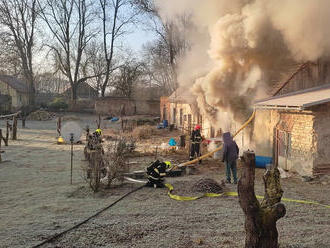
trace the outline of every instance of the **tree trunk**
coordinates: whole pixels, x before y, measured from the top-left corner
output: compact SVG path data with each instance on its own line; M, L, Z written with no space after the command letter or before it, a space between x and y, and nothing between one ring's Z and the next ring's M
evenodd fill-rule
M102 85L101 86L101 97L105 97L105 92L108 84L110 73L110 68L108 64L107 67L107 68L104 81Z
M238 192L240 205L245 215L245 231L246 233L245 248L278 248L278 234L276 226L276 221L285 216L286 210L284 204L280 203L283 192L280 185L280 180L278 168L272 168L271 170L267 170L263 178L265 185L265 196L263 202L260 204L255 195L254 189L255 171L255 153L247 151L249 152L245 152L242 158L243 164L243 168L242 175L238 183Z
M35 88L34 84L33 75L29 75L27 78L28 84L28 91L29 89L28 96L29 104L30 106L34 106L35 104Z
M76 103L77 99L77 86L76 84L72 84L71 87L71 104L73 107Z

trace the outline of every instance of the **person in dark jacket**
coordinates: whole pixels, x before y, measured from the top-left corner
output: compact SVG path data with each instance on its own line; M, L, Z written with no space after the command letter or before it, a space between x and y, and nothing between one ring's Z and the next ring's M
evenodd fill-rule
M167 161L163 162L161 162L158 160L156 160L147 167L148 182L146 184L147 187L162 188L164 187L164 179L163 179L166 175L166 170L171 168L171 162Z
M191 143L190 156L190 160L192 160L197 157L201 156L201 153L200 146L203 139L200 132L201 127L200 125L196 125L194 129L191 134ZM201 160L198 162L201 163Z
M226 179L227 183L231 183L231 172L233 175L234 184L237 184L237 169L236 160L238 159L239 149L236 143L229 132L227 132L223 134L223 143L224 141L223 149L223 157L222 161L225 162L226 168Z

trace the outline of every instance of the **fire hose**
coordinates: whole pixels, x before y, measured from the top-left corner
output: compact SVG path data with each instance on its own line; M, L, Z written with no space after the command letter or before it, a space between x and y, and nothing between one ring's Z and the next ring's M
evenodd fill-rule
M223 147L223 145L221 145L221 146L210 152L193 160L189 161L186 162L178 165L173 166L171 169L172 170L178 168L187 166L195 163L201 160L211 156L216 152L221 150ZM256 111L254 110L252 114L248 120L239 128L233 136L233 138L237 136L244 128L249 125L254 118L255 117Z
M109 209L128 196L133 193L145 187L144 186L144 185L130 191L118 199L114 202L105 207L97 212L96 213L71 227L61 232L56 234L45 240L33 246L32 248L36 248L41 247L46 244L49 243L53 242L65 234L73 230L86 223L90 220L96 217L102 213Z

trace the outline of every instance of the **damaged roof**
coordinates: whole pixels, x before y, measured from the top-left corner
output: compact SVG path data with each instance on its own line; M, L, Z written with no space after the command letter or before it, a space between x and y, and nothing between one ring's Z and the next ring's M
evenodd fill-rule
M305 90L297 91L296 92L270 98L258 101L253 106L258 109L290 109L303 110L310 107L330 102L330 84L325 85Z
M28 93L28 88L26 84L24 82L17 78L12 76L4 75L0 75L0 81L1 81L7 84L12 88L19 92L24 93Z

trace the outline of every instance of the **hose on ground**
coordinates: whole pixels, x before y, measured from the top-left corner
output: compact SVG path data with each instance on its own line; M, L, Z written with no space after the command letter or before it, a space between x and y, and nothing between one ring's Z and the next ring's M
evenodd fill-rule
M144 186L145 185L138 187L127 193L117 200L99 211L93 215L82 221L72 227L61 232L49 238L38 244L33 246L32 248L37 248L42 246L48 243L50 243L54 241L63 235L74 229L75 229L82 225L86 223L93 218L94 218L103 212L107 210L112 207L125 198L131 194L143 188Z

